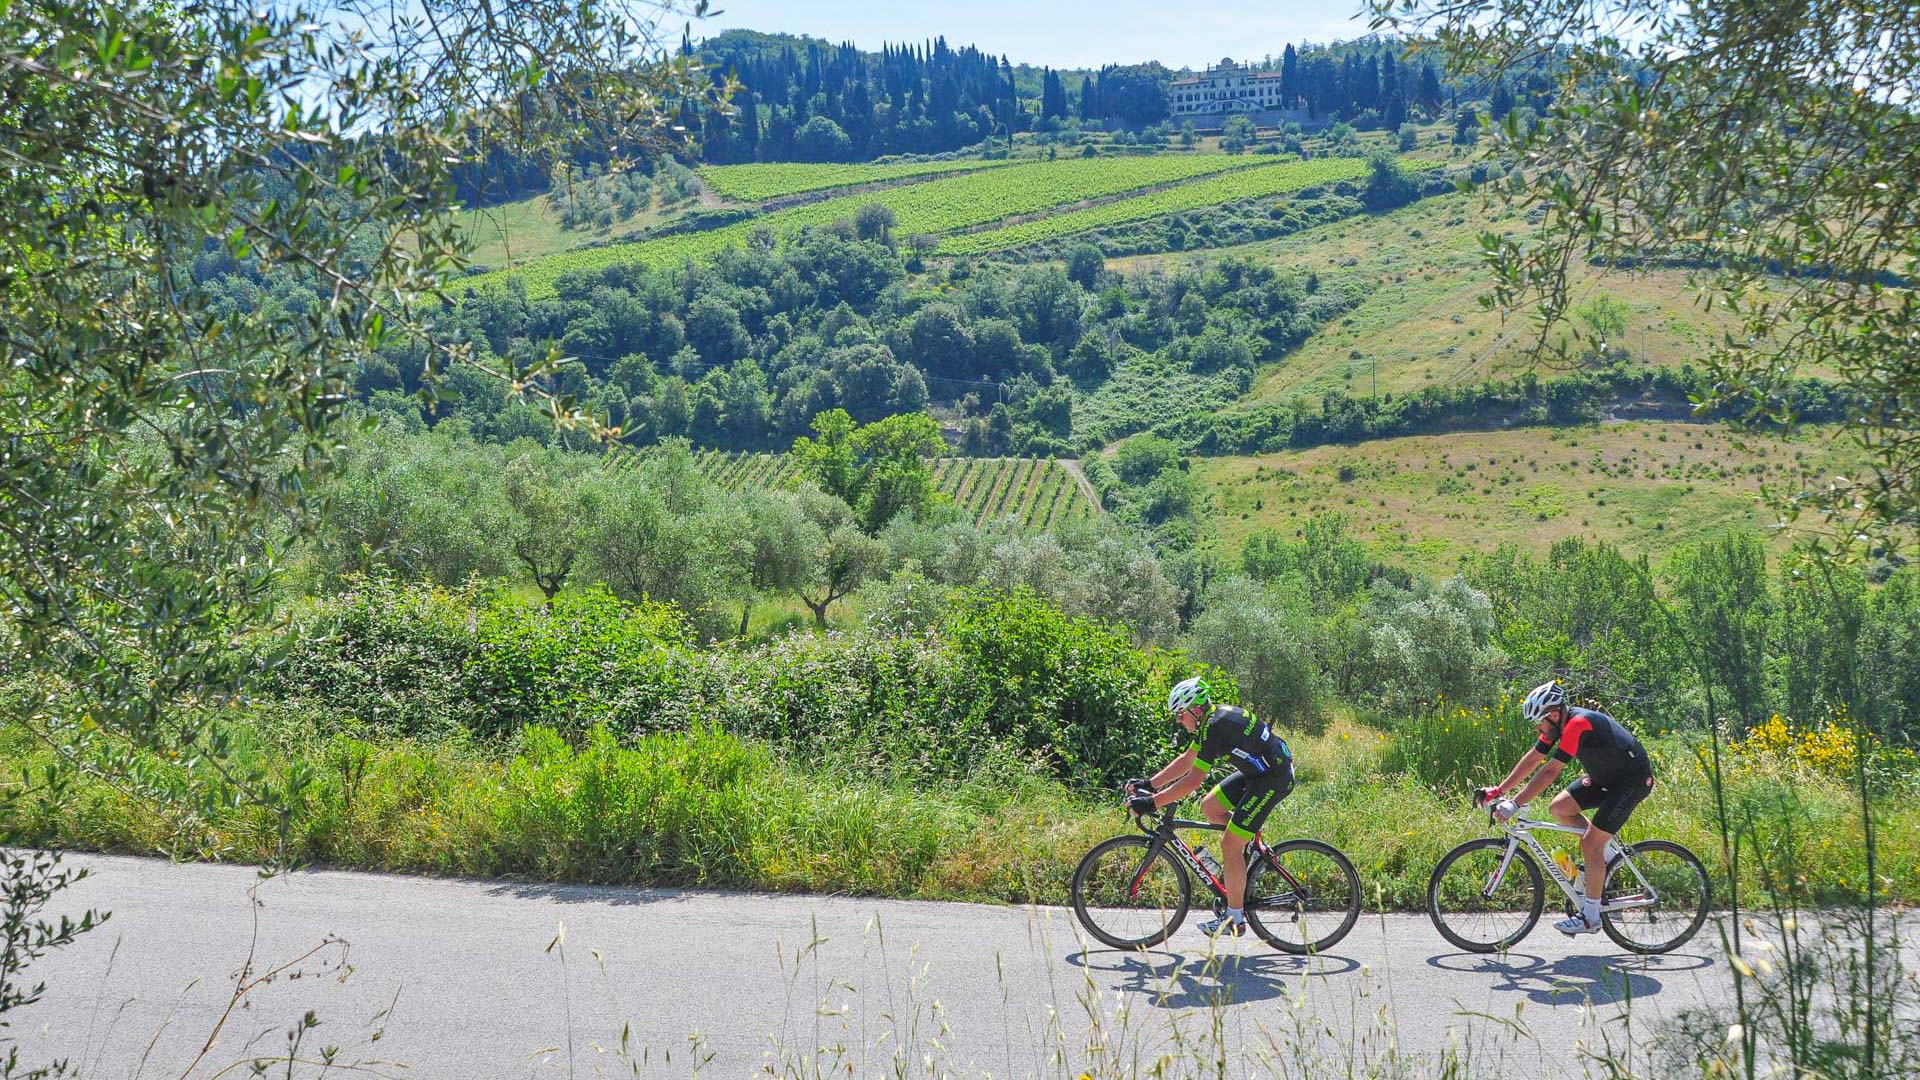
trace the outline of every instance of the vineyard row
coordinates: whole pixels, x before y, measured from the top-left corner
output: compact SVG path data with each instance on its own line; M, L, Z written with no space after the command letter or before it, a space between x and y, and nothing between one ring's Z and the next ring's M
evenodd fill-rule
M1065 465L1050 458L982 458L962 457L936 459L933 464L933 484L935 491L966 511L977 524L1006 518L1022 531L1042 531L1070 521L1085 519L1096 511ZM696 457L701 473L729 492L780 488L797 479L798 467L788 455L742 452L704 451Z

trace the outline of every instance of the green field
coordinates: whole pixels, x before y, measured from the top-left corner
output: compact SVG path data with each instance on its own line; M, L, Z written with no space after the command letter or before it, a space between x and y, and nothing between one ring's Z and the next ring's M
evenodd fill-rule
M1762 485L1796 490L1801 474L1829 467L1839 455L1826 441L1832 432L1812 429L1792 438L1738 435L1728 426L1672 422L1638 422L1560 429L1543 428L1412 437L1251 457L1197 458L1191 471L1208 492L1207 522L1217 543L1236 554L1247 535L1270 528L1291 535L1312 515L1331 512L1348 516L1358 536L1377 542L1383 555L1412 568L1446 577L1462 556L1508 542L1542 553L1555 541L1574 535L1604 541L1660 559L1674 548L1733 528L1764 529L1775 520L1761 501Z
M878 203L895 212L897 234L941 234L1094 199L1118 195L1255 165L1258 159L1224 155L1188 156L1155 155L1112 158L1073 158L1028 162L874 192L837 197L777 211L752 220L705 231L569 252L534 261L517 270L532 298L550 295L562 274L631 262L667 265L745 243L754 230L764 226L779 234L850 218L863 206ZM499 283L507 275L499 272L474 278L476 287Z
M1001 228L950 237L937 248L937 255L963 255L1015 248L1068 235L1241 200L1275 196L1317 185L1358 178L1368 171L1368 162L1353 157L1285 163L1254 168L1057 215L1051 215Z
M1537 327L1523 310L1505 320L1480 304L1491 283L1478 240L1483 230L1521 236L1532 229L1520 216L1485 209L1478 193L1433 197L1386 214L1362 216L1324 225L1297 235L1230 249L1112 259L1108 265L1123 271L1141 271L1234 255L1318 276L1322 282L1353 282L1366 292L1362 302L1279 361L1263 366L1243 404L1344 390L1353 394L1404 393L1439 384L1476 383L1537 369L1530 353ZM1688 288L1686 270L1613 271L1576 263L1569 278L1575 308L1603 294L1627 305L1627 332L1620 342L1633 362L1665 367L1701 362L1712 343L1738 323L1722 309L1706 310Z
M989 160L975 159L881 164L849 164L784 162L704 166L699 174L714 193L731 200L757 202L793 195L857 185L915 178L1004 166L1015 163L1010 159Z
M933 481L936 492L968 512L976 524L1006 518L1022 531L1038 531L1094 515L1096 509L1065 464L1050 458L941 458L933 461ZM702 472L727 491L778 488L798 478L796 462L786 454L709 452L700 453L695 461Z
M604 227L565 227L547 195L460 213L458 223L474 244L471 258L473 265L495 269L521 265L542 257L579 247L632 239L645 230L673 219L682 207L671 209L650 209Z

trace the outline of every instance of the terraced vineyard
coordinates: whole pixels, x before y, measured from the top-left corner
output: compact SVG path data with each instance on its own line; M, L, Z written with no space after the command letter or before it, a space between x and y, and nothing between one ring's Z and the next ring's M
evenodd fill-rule
M1253 166L1247 158L1227 155L1150 156L1026 162L874 192L842 196L783 210L716 229L567 252L533 262L513 273L523 278L529 298L552 296L557 278L569 272L595 270L622 263L670 264L743 244L755 229L764 226L778 234L852 218L861 206L877 203L893 209L900 234L942 234L1095 198L1106 197ZM471 284L481 288L505 281L507 271L472 278Z
M1289 193L1317 185L1359 178L1367 173L1368 163L1357 158L1330 158L1252 168L1061 214L1047 216L1001 228L948 237L935 251L941 255L964 255L1011 249L1074 234L1222 204ZM1409 161L1408 168L1431 167L1429 162Z
M1006 518L1022 531L1039 531L1094 515L1095 509L1066 465L1049 458L940 458L932 465L935 490L967 510L976 523ZM798 470L792 458L786 455L708 451L696 457L701 472L729 491L776 488L796 478Z
M746 202L760 202L780 197L865 184L1006 166L1014 163L1011 159L989 160L976 159L882 164L770 163L706 166L699 173L712 191L726 198Z
M797 476L798 470L796 461L790 455L740 452L704 451L697 455L697 463L702 473L730 492L755 489L775 489Z

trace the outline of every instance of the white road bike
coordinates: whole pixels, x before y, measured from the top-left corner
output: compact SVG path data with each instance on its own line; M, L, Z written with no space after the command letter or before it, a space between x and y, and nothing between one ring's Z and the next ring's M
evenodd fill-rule
M1489 807L1489 822L1504 834L1467 841L1450 851L1432 872L1427 893L1427 911L1444 939L1468 952L1489 953L1511 948L1531 933L1543 911L1545 896L1543 870L1564 895L1569 916L1577 911L1586 891L1555 862L1535 832L1558 832L1581 836L1582 830L1562 824L1519 817L1501 824ZM1609 845L1601 925L1612 941L1635 953L1666 953L1690 941L1704 923L1711 899L1711 882L1700 860L1682 845L1661 839Z

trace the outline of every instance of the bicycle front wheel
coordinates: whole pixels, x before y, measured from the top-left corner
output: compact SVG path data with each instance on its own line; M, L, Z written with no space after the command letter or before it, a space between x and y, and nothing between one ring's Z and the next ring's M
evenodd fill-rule
M1101 843L1085 856L1073 875L1070 892L1075 914L1082 926L1098 941L1117 949L1147 948L1162 943L1179 928L1191 905L1191 884L1187 873L1163 843L1157 845L1145 836L1120 836Z
M1526 937L1538 921L1544 907L1544 885L1541 871L1528 852L1515 846L1510 860L1507 856L1510 841L1496 838L1483 838L1464 843L1447 854L1432 873L1427 894L1427 909L1437 930L1449 943L1468 952L1487 953L1508 949Z
M1249 868L1245 908L1248 923L1265 942L1282 951L1294 954L1317 953L1333 946L1352 930L1361 912L1360 879L1349 859L1333 846L1313 840L1292 840L1271 847L1269 856L1258 857Z
M1698 857L1677 843L1655 840L1624 847L1624 856L1610 865L1602 912L1603 929L1621 947L1637 952L1653 954L1669 952L1690 940L1704 924L1711 898L1710 880Z

